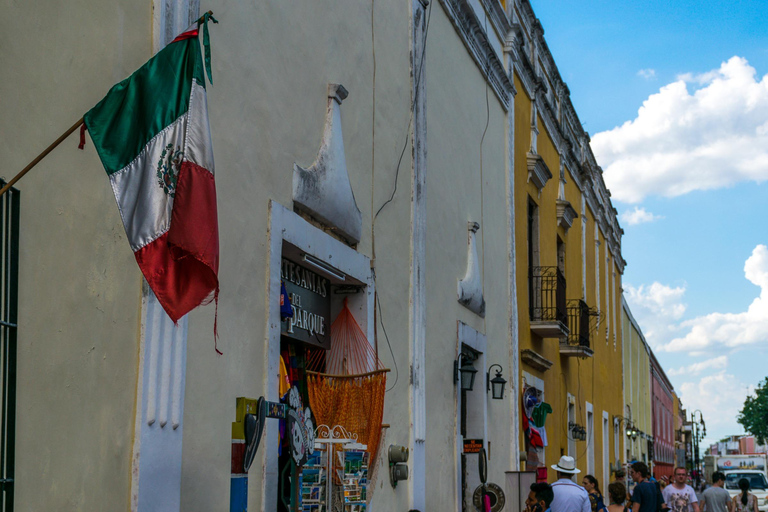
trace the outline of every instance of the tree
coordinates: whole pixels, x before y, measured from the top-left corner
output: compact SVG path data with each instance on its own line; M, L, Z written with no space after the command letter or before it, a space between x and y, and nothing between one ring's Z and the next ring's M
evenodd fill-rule
M764 444L768 437L768 376L756 389L754 396L747 396L744 405L737 418L738 423L742 425L746 431L755 436L756 440L758 444Z

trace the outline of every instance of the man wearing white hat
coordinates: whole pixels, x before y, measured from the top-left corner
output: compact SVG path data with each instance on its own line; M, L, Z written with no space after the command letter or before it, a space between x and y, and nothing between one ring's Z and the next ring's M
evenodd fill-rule
M584 488L572 481L572 476L581 472L576 467L573 457L567 456L562 456L557 464L550 467L557 472L558 480L552 484L552 489L554 493L554 499L551 504L551 512L591 512L591 506L588 493Z

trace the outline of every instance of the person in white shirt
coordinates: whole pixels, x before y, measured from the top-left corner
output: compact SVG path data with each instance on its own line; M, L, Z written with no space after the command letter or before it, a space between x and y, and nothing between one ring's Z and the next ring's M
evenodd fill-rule
M576 468L573 457L567 456L562 456L557 464L550 467L557 472L558 480L551 485L554 494L554 498L550 506L551 512L591 512L591 506L588 493L584 488L572 481L573 475L582 472Z
M698 501L696 494L692 487L686 484L688 474L686 469L678 466L674 471L674 484L666 486L662 493L665 502L669 508L670 512L700 512Z

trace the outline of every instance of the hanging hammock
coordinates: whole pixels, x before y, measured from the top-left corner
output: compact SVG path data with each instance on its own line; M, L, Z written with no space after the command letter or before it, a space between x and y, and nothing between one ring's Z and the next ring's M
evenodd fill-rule
M367 446L371 467L375 464L381 433L387 369L384 368L376 353L352 315L345 298L343 308L331 326L331 347L329 351L320 349L309 354L307 362L307 380L311 409L318 425L324 424L330 427L341 425L349 432L357 435L357 442Z

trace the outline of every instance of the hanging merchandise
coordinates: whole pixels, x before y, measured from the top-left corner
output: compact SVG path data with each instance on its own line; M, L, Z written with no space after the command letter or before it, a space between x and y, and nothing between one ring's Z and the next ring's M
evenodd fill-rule
M280 312L281 320L285 320L287 318L292 318L294 315L292 306L290 300L289 296L286 289L285 282L281 280L280 305Z
M355 320L345 298L341 311L331 326L331 350L315 350L307 358L307 379L310 402L317 424L339 425L357 437L357 442L366 446L372 465L375 461L382 430L382 421L387 372L365 335Z
M545 402L540 402L534 406L531 416L531 429L536 431L540 437L544 447L548 446L547 435L545 425L547 415L553 412L551 405Z
M535 426L538 427L544 427L547 415L553 412L551 405L545 402L541 402L534 407L531 417Z

